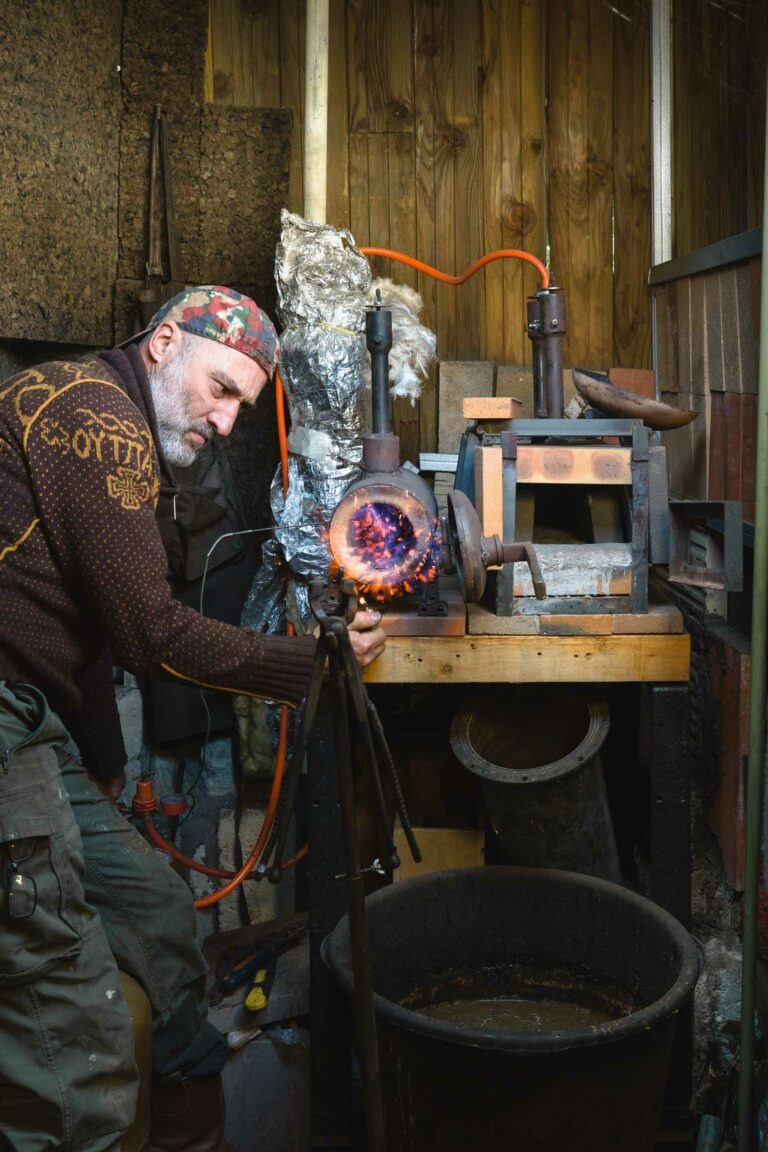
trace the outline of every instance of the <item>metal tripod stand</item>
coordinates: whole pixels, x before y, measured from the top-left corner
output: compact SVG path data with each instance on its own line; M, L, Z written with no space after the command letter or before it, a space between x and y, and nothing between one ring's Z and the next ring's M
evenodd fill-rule
M290 815L294 806L299 779L326 674L329 682L339 795L345 848L346 872L335 879L345 879L354 982L354 1013L357 1051L361 1067L369 1152L385 1152L386 1142L379 1065L372 970L365 905L365 875L371 871L386 873L398 867L400 860L392 840L380 767L386 768L401 824L414 860L422 860L405 807L401 786L376 708L368 697L349 637L348 624L357 611L355 583L339 573L326 584L318 581L312 584L310 603L321 630L310 686L299 715L293 751L286 773L273 828L256 873L269 876L270 882L279 882L286 848ZM383 843L387 845L387 859L375 859L369 867L361 867L356 821L355 767L366 773L373 787L376 820Z

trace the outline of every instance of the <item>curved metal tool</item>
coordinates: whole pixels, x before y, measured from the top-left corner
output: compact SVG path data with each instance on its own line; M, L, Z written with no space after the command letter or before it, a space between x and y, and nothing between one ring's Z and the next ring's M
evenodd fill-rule
M592 406L611 416L639 419L649 428L655 430L670 430L689 423L699 414L693 410L679 408L617 388L605 374L574 368L572 374L574 385L579 394Z

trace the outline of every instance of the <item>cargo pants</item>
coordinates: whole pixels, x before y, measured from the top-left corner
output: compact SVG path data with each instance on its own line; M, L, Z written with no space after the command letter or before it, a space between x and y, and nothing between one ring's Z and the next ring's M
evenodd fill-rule
M225 1039L206 1019L205 982L206 964L195 940L195 916L189 889L104 796L65 747L68 733L36 688L0 682L0 1151L5 1152L116 1152L135 1111L137 1084L130 1020L119 982L117 965L136 978L149 996L153 1017L153 1070L156 1075L179 1071L189 1076L219 1072L227 1055Z

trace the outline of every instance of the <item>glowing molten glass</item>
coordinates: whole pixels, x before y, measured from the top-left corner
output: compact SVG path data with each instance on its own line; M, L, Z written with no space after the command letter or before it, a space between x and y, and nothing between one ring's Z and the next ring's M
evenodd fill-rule
M374 568L385 573L396 566L414 549L415 533L412 523L402 511L388 504L372 503L363 506L352 515L349 526L350 542L352 549L367 557Z
M391 485L377 484L366 491L356 492L344 498L334 514L330 528L330 545L334 560L357 584L360 591L379 601L414 592L422 585L432 582L436 577L441 545L436 520L410 492Z

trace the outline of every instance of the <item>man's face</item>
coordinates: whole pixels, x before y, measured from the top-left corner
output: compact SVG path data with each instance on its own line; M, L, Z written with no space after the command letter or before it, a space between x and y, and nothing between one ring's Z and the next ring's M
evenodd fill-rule
M216 434L227 436L231 431L241 404L254 405L267 380L266 372L254 361L242 353L225 345L206 338L184 333L176 354L150 367L149 377L161 448L170 464L186 467L192 463L204 445Z

